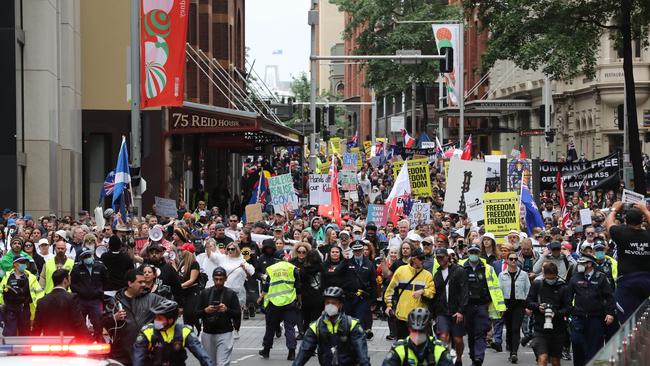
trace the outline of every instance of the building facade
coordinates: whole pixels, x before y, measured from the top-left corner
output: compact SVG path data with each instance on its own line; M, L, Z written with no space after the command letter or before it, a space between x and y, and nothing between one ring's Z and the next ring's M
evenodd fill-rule
M4 114L2 119L3 129L0 146L0 157L4 170L4 176L0 183L0 206L38 217L52 213L59 215L75 215L81 209L82 161L81 134L81 45L80 0L60 1L32 1L10 0L0 2L0 46L4 53L0 60L0 104Z

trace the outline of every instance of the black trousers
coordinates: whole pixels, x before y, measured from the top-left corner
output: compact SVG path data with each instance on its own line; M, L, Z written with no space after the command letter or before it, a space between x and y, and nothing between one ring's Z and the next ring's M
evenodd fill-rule
M509 347L511 354L516 354L518 350L520 342L520 333L523 321L525 311L525 307L524 303L510 304L508 308L504 313L503 318L506 328L506 342Z
M319 303L303 303L300 312L300 319L299 328L300 332L304 334L308 328L310 324L318 318L322 314L323 310L323 303L322 301Z

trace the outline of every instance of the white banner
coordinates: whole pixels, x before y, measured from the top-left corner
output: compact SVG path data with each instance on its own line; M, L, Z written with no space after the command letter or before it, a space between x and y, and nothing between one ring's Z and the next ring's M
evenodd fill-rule
M484 218L483 205L483 195L485 187L486 177L486 165L484 162L453 159L450 162L447 185L443 210L450 213L466 213L472 222L476 223Z
M330 178L328 174L309 174L309 205L327 205L331 204L331 189Z

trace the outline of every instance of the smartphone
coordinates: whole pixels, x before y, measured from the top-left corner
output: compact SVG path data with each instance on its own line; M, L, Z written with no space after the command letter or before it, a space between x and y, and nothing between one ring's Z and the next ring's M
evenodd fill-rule
M121 302L118 301L117 304L117 308L118 312L123 311L123 304L122 306Z
M212 301L211 305L215 306L219 306L221 303L220 301L216 300L214 301Z

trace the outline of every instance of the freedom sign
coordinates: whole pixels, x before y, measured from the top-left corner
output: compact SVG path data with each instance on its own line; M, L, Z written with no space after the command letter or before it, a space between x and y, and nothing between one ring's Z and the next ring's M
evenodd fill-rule
M510 230L520 230L519 217L519 207L518 194L515 192L497 192L493 193L483 193L483 203L485 230L493 234L497 243L501 243L505 242L505 237Z
M569 163L549 162L540 162L540 177L541 181L540 190L557 190L556 178L557 172L561 171L562 178L564 183L564 189L566 193L579 191L580 187L584 185L587 190L604 189L617 189L620 181L619 172L621 168L620 163L620 159L617 152L603 158L585 162L573 162Z
M428 159L424 158L425 159L415 159L406 161L411 188L411 194L416 198L424 198L431 197L432 193L430 174ZM393 171L394 179L396 180L400 169L394 169L398 166L394 166Z
M308 179L309 189L309 205L327 205L331 204L331 180L328 174L310 174Z

